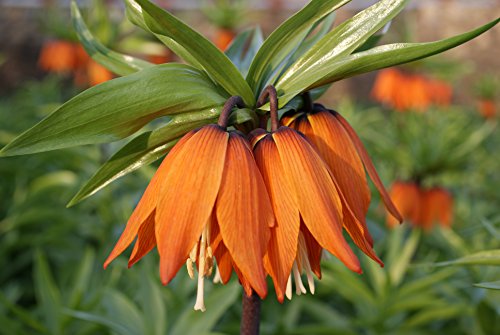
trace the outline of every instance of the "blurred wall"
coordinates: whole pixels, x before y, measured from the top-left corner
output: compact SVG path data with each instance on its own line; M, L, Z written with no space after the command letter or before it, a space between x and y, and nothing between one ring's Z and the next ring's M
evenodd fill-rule
M403 41L404 37L397 34L409 25L413 27L412 41L427 41L444 38L472 29L496 18L500 12L500 1L490 0L421 0L411 2L410 6L394 20L390 33L382 42L387 43ZM25 79L42 76L36 66L38 51L43 41L48 36L43 36L40 30L40 8L35 6L45 2L40 0L3 0L0 4L0 53L7 59L0 67L0 94L20 85ZM481 37L445 54L450 59L469 63L472 68L464 83L459 83L459 99L468 99L467 81L482 73L499 73L500 58L498 48L500 40L500 30L496 27ZM287 9L264 10L264 3L271 4L271 1L261 1L250 1L251 7L257 9L249 12L246 18L245 26L250 26L256 23L260 24L267 35L293 12ZM372 80L373 74L368 74L336 84L332 95L332 99L349 93L360 99L367 97ZM200 13L195 11L178 10L177 14L206 34L211 35L213 29ZM377 1L375 0L354 0L338 13L338 22L353 15L357 10ZM170 1L161 0L156 2L176 8L195 8L199 2L194 0ZM305 4L304 0L280 1L285 8L297 8ZM115 3L121 4L120 0Z

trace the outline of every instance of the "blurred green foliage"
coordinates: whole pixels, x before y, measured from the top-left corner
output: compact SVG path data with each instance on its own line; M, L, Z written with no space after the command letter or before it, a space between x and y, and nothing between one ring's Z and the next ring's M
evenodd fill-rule
M387 265L383 269L363 257L364 275L351 274L337 259L326 258L323 263L323 279L318 283L316 295L297 296L281 305L275 300L272 287L263 304L261 334L472 334L483 335L498 334L500 330L499 251L485 255L476 253L500 248L500 234L498 158L495 154L500 142L495 122L486 122L465 108L456 106L446 111L436 109L422 115L394 114L376 107L360 106L346 100L335 109L345 115L364 140L385 183L416 173L426 174L426 183L439 183L451 189L456 200L455 221L451 230L437 228L427 235L404 225L394 230L387 230L378 199L374 199L369 214L369 225L376 241L376 249ZM241 289L234 279L229 286L207 285L207 313L194 312L195 285L182 270L167 288L160 285L157 268L158 256L153 252L131 269L127 269L125 257L121 257L105 272L102 264L154 170L154 166L145 167L98 193L92 198L70 209L64 206L79 187L109 155L110 145L83 147L20 157L1 158L0 164L0 334L112 334L129 335L152 334L236 334L239 329ZM0 146L4 145L22 130L35 123L75 92L64 83L52 77L43 81L29 83L12 95L0 98Z

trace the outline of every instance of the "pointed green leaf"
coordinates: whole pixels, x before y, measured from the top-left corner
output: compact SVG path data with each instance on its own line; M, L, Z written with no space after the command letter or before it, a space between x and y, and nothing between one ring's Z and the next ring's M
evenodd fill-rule
M306 6L279 26L265 41L253 60L246 78L252 88L255 92L259 92L268 84L273 84L268 82L269 79L277 68L287 60L299 46L301 42L307 35L314 24L351 0L313 0Z
M0 151L1 155L17 155L57 149L79 145L108 142L121 139L132 134L154 119L163 116L188 112L203 111L220 108L225 103L225 98L218 94L215 86L204 74L190 66L170 63L155 66L135 73L125 77L117 78L86 90L67 102L58 109L36 125L19 136Z
M153 66L154 64L126 55L118 53L107 48L98 41L95 38L89 30L83 20L77 5L76 2L72 1L71 6L71 10L73 25L77 33L79 39L88 54L96 61L114 73L122 76L130 74L149 67Z
M458 259L449 261L434 263L433 266L446 266L469 265L487 265L496 266L500 265L500 249L493 250L483 251L468 255Z
M45 323L50 331L50 333L56 335L61 333L62 320L61 311L62 305L60 292L56 285L49 267L46 257L40 250L35 253L34 268L34 286L38 304L43 317L45 319Z
M226 50L225 53L228 57L238 69L243 76L246 76L247 73L252 60L262 45L263 41L262 30L258 27L239 33Z
M241 96L247 106L253 106L255 102L255 98L251 89L238 70L230 60L207 39L171 14L155 5L148 0L135 0L149 16L145 18L145 23L154 33L169 37L177 42L193 56L215 82L225 89L231 95L237 95Z
M143 12L141 6L134 0L124 0L125 4L127 18L135 25L152 34L164 44L178 56L191 65L199 70L203 70L203 68L197 60L183 47L178 43L171 38L166 36L154 33L147 25L145 21L145 17L149 17L148 14Z
M404 8L408 0L383 0L359 13L352 18L344 22L322 38L291 66L282 75L276 85L278 92L285 94L288 99L292 98L294 93L308 89L315 78L310 74L313 73L317 76L324 72L326 64L332 62L350 54L366 42L368 38L381 28ZM280 107L290 101L285 98L280 98Z
M475 287L483 288L487 289L496 290L500 290L500 281L495 281L493 282L486 282L474 284Z
M485 25L466 33L449 38L433 42L421 43L402 43L385 45L351 55L331 63L324 64L322 68L314 71L308 71L302 78L303 83L287 84L286 88L282 88L285 92L285 97L280 97L280 103L289 99L302 91L305 82L309 83L307 89L317 87L343 79L364 73L396 65L407 63L437 54L460 45L480 35L493 27L498 23L500 19L497 19Z

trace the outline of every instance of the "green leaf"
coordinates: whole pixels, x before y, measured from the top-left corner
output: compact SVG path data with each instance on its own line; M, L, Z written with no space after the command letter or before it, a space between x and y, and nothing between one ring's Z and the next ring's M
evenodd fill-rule
M500 281L496 281L494 282L486 282L474 284L475 287L483 288L487 289L496 290L500 290Z
M196 112L177 115L172 118L167 125L153 131L145 132L138 136L128 143L110 158L91 178L79 191L70 202L67 207L72 206L81 201L94 194L117 179L155 161L167 153L177 142L179 137L191 130L201 126L215 121L219 114L218 110L213 109L203 113Z
M149 67L154 66L154 64L126 55L115 52L105 47L105 46L95 39L83 20L81 14L75 1L72 1L71 6L71 10L73 25L77 33L79 39L86 51L94 60L113 72L122 76L130 74Z
M500 265L500 249L491 250L478 252L470 255L465 256L455 260L448 261L435 263L430 265L437 266L450 266L473 265L487 265L496 266Z
M389 275L391 280L391 284L395 286L399 285L403 279L405 274L408 270L409 264L415 252L419 242L421 234L420 230L414 228L411 233L408 239L405 241L404 246L400 251L393 263L391 265L389 271Z
M261 29L258 27L245 31L236 36L225 52L227 56L238 69L243 76L247 74L252 60L262 45L263 43L263 37Z
M285 94L285 98L280 98L280 106L286 104L292 97L309 88L324 72L327 64L335 61L351 53L366 42L368 38L381 28L404 8L408 0L383 0L359 13L352 18L344 22L322 38L291 66L282 75L276 85L276 88L280 94Z
M307 35L314 24L321 19L350 1L351 0L312 0L309 4L283 23L266 39L253 60L246 78L252 88L255 92L259 92L268 84L273 84L268 82L269 79L276 70L298 48L301 42Z
M87 248L84 253L78 269L75 274L73 283L68 301L68 308L76 308L80 303L85 293L88 289L91 277L93 274L93 269L95 258L95 253L93 249Z
M324 64L320 71L307 71L307 81L309 84L306 89L317 87L343 79L364 73L396 65L407 63L437 54L460 45L480 35L493 27L498 23L500 19L497 19L485 25L466 33L449 38L437 41L424 43L401 43L385 45L351 55L334 62ZM300 85L287 85L286 90L286 95L294 96L301 91ZM283 98L279 98L285 102L289 97Z
M144 324L147 330L144 334L157 335L162 335L167 334L167 313L164 302L162 298L162 291L158 284L158 280L152 280L149 275L143 268L143 273L140 282L140 302L142 307Z
M178 43L171 38L166 36L154 33L147 25L145 21L145 17L149 17L148 14L143 12L141 6L134 0L124 0L126 8L126 14L129 21L146 31L154 35L159 40L164 44L177 55L189 64L198 69L203 71L203 68L197 60L183 47Z
M251 89L238 70L230 60L207 39L175 17L147 0L135 0L149 16L144 18L147 25L154 33L169 37L177 42L193 56L215 82L225 89L231 95L237 95L241 96L247 106L253 106L255 103L255 98Z
M0 155L19 155L80 145L116 141L132 134L154 119L162 116L189 112L204 111L220 108L225 103L225 98L218 94L215 86L204 74L188 65L172 64L159 65L143 70L125 77L117 78L91 88L73 98L36 125L19 136L0 151Z
M206 299L206 304L207 310L202 313L198 311L194 311L192 307L188 307L180 316L177 322L170 333L172 335L198 334L210 331L214 327L217 322L227 310L236 300L239 296L240 288L238 284L232 283L227 285L214 287L213 291L209 293Z
M61 327L62 323L61 310L62 306L60 292L57 287L53 278L46 258L40 250L35 253L34 268L34 277L35 289L38 305L47 326L50 331L50 333L56 335L61 333Z
M10 311L17 317L16 323L20 321L24 324L30 327L38 333L45 334L49 334L48 330L37 320L34 317L29 311L24 309L18 305L12 303L0 290L0 305Z

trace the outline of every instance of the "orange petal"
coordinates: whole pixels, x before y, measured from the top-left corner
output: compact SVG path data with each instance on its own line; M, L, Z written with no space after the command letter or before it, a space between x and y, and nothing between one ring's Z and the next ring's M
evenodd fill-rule
M419 187L414 183L397 181L390 187L390 196L393 202L405 220L410 220L414 225L419 225L421 218L421 197ZM394 227L399 223L391 216L387 216L386 220L389 227Z
M365 218L367 213L370 201L370 191L368 186L364 167L362 162L353 143L343 127L331 113L332 112L324 110L310 115L299 124L299 129L315 147L332 172L333 178L338 184L339 191L343 194L348 205L356 217L359 224L358 228L368 243L373 247L373 239L370 234L367 227ZM353 223L351 219L344 223ZM346 210L343 210L344 216L346 216ZM308 122L309 120L310 126L306 126Z
M320 280L322 276L321 271L321 261L323 248L320 246L304 223L302 221L300 228L300 230L304 237L306 244L308 255L309 260L312 271Z
M188 257L190 251L200 236L205 225L210 224L210 219L221 181L228 139L228 134L216 125L209 125L203 127L187 141L183 145L174 155L169 155L169 172L164 178L157 205L156 214L156 236L160 258L160 273L163 284L167 284L172 279Z
M247 141L239 134L232 132L229 138L224 171L216 204L216 213L223 242L228 249L235 264L259 296L267 295L267 289L263 264L263 258L269 239L269 227L273 225L274 219L269 197L262 177L258 169Z
M149 252L156 246L155 229L155 211L153 211L147 219L141 226L138 232L138 237L131 255L129 260L128 267L130 267L138 261L145 255Z
M276 219L276 223L273 229L271 229L271 237L265 259L265 267L267 271L273 279L277 297L280 302L283 302L287 283L297 251L297 247L300 221L296 197L290 186L285 178L285 174L277 148L271 136L269 135L259 141L254 148L255 159L263 177L268 190Z
M103 267L105 268L133 242L143 222L145 222L150 215L155 210L162 183L169 171L171 158L175 156L180 149L198 130L193 130L185 135L172 149L163 161L155 174L149 184L134 211L128 221L125 229L111 253L106 260Z
M376 187L379 192L386 207L391 214L400 222L403 220L401 215L396 208L392 202L369 156L363 144L358 136L354 130L349 124L339 113L335 113L335 116L342 125L351 139L358 152L369 175Z
M215 258L217 262L217 266L220 276L222 283L225 284L230 280L232 274L233 266L233 262L229 253L224 243L220 243L214 253Z
M292 186L297 197L297 202L301 216L305 224L319 244L340 259L347 267L356 272L361 272L359 261L342 235L342 207L339 196L329 173L328 168L310 144L300 135L295 131L286 127L282 127L272 134L278 149L288 183Z

